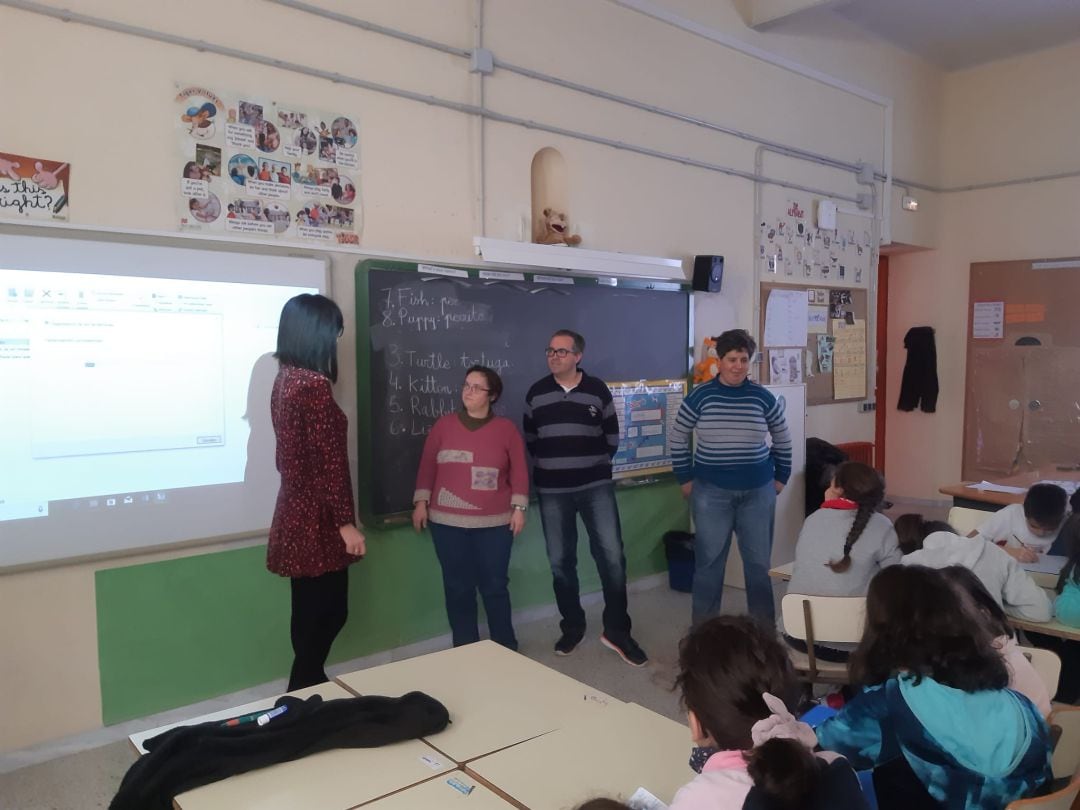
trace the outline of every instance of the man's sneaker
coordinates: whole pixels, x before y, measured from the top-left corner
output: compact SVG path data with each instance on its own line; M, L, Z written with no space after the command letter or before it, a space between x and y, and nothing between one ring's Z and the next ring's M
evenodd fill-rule
M555 644L554 649L556 655L563 656L567 656L571 654L583 638L582 634L564 632Z
M618 644L614 642L605 635L601 635L600 640L603 645L616 653L628 664L635 667L639 667L643 666L648 662L648 658L646 654L632 638L628 636Z

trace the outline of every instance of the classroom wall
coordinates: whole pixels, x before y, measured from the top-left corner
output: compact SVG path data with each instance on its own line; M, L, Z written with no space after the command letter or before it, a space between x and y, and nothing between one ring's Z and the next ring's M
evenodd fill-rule
M1080 193L1080 178L1074 178L939 195L939 250L890 257L889 338L888 362L887 477L892 495L931 500L944 499L937 487L960 481L962 453L970 263L977 262L1080 256L1080 229L1076 228L1075 201ZM950 74L945 78L942 129L942 184L951 187L1077 171L1074 133L1080 130L1080 106L1063 102L1055 93L1032 91L1056 86L1080 65L1080 43ZM903 335L914 325L930 325L936 329L940 391L937 414L901 413L895 409L905 358Z
M6 90L0 149L67 160L73 165L72 224L172 231L175 222L172 102L175 82L220 88L222 92L273 93L278 100L355 113L360 123L365 250L470 261L475 234L517 239L529 214L529 166L537 149L554 145L566 158L572 219L589 247L664 256L719 252L727 257L724 294L699 297L696 310L697 337L753 323L753 189L743 179L499 123L484 123L481 158L479 121L459 113L227 58L2 8L0 12L0 76L25 78ZM667 26L610 2L500 0L485 5L485 43L499 58L850 160L881 161L883 113L878 105ZM214 566L237 550L213 546L5 576L0 587L0 692L6 695L5 721L0 727L0 751L96 727L112 715L102 708L99 653L119 654L98 635L100 616L116 617L115 605L95 605L97 572L197 557ZM212 41L465 103L478 101L478 82L462 60L254 0L126 3L121 0L82 0L78 12ZM667 8L895 99L894 148L897 172L926 178L938 170L939 73L913 57L874 42L841 20L803 35L751 32L722 2L667 0ZM500 111L752 171L754 145L498 72L485 85L485 102ZM467 49L473 45L473 1L417 0L397 4L324 0L321 5ZM872 438L872 418L842 404L811 409L812 432L834 441ZM352 369L352 267L361 255L333 255L333 291L348 317L341 368ZM762 167L793 181L823 183L839 192L855 193L851 180L810 165L791 166L766 156ZM630 541L638 576L659 565L644 536ZM346 371L336 391L347 414L356 415L355 382ZM157 638L124 639L129 655L153 659ZM351 626L342 640L345 651L363 648ZM166 668L149 668L144 678L176 678Z

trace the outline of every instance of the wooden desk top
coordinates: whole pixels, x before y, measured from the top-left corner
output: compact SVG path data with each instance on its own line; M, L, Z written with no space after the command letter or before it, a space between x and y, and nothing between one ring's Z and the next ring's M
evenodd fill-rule
M335 749L238 775L181 794L174 799L174 806L180 810L321 810L346 810L419 783L441 773L448 773L456 767L450 760L420 740L411 740L383 747Z
M413 690L423 691L441 701L449 709L452 724L442 732L425 739L433 746L458 762L462 763L563 727L569 722L594 713L602 714L623 702L521 655L486 640L477 643L350 673L336 678L340 684L356 694L400 695Z
M1074 641L1080 641L1080 628L1069 626L1055 620L1047 623L1033 622L1009 616L1007 621L1015 628Z
M1004 506L1023 502L1025 493L1004 493L979 490L969 487L968 484L980 483L974 480L940 487L938 491L949 496ZM1050 470L1024 473L1002 478L987 479L992 483L1009 486L1027 488L1041 480L1080 481L1080 471L1072 470Z
M695 776L687 762L692 745L689 728L635 704L622 704L600 715L582 716L579 721L562 729L476 760L467 766L467 772L479 776L532 810L565 810L589 799L602 796L625 800L642 786L663 802L670 803L676 791Z
M455 770L363 806L365 810L418 810L422 808L467 808L471 810L509 810L515 806L463 771ZM459 785L465 785L472 790L468 793L464 793L450 784L450 780L454 780Z
M775 566L769 570L768 575L771 578L783 581L790 581L793 571L794 561L781 565Z

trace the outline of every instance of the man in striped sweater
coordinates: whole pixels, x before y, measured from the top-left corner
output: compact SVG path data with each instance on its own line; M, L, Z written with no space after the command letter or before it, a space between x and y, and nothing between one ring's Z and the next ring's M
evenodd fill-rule
M584 349L584 337L567 329L554 333L545 352L552 374L536 382L527 392L523 423L526 445L534 461L533 482L538 498L557 604L561 614L561 636L555 644L555 654L569 655L585 636L586 618L580 603L577 570L577 515L582 517L601 581L605 602L601 642L633 666L643 666L649 659L630 635L631 623L627 607L626 569L619 517L612 479L611 461L619 445L619 426L610 391L603 381L578 368Z
M699 385L682 402L671 436L674 470L686 497L690 498L695 527L695 569L692 598L692 620L695 625L719 613L728 553L733 530L743 559L748 612L772 625L775 621L775 609L769 577L776 497L791 476L792 442L785 419L783 405L770 391L748 379L749 364L757 345L745 330L728 330L715 339L720 371L711 382ZM696 428L696 447L691 457L690 438ZM772 448L765 443L767 433L772 436Z

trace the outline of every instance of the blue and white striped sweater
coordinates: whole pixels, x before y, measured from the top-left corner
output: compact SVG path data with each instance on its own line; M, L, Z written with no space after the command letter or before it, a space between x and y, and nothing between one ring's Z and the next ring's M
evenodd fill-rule
M783 405L764 387L748 380L737 386L728 386L716 379L695 388L681 404L671 436L671 442L675 474L681 483L700 478L725 489L741 490L754 489L774 480L786 483L791 475L792 441L785 419ZM697 434L695 452L691 457L690 438L696 428ZM766 434L771 434L773 442L771 449L766 443Z

